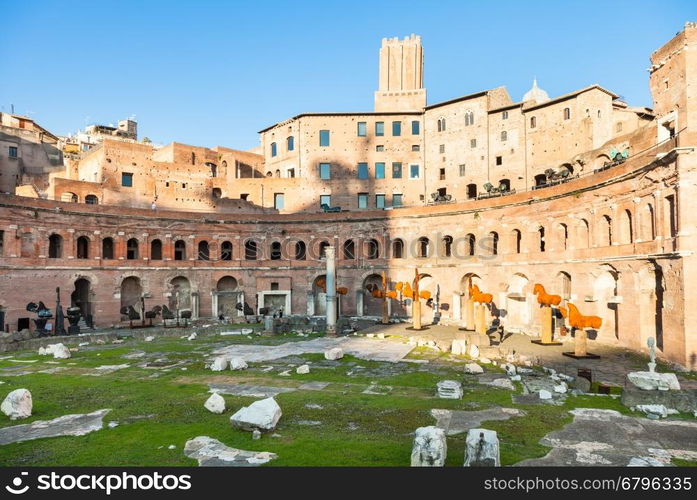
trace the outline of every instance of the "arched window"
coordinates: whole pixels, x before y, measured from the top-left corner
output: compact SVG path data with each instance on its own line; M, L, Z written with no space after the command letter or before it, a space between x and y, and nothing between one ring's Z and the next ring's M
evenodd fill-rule
M449 235L447 235L442 239L443 255L445 257L451 257L452 253L453 237Z
M287 151L293 151L294 149L294 138L293 136L289 136L287 139Z
M623 238L622 243L626 244L630 244L634 242L633 226L632 215L630 210L624 210L622 214L623 219L622 238Z
M656 238L655 223L655 219L653 206L651 204L647 204L645 210L646 223L645 228L645 237L650 240L654 240Z
M191 155L191 164L194 165L195 165L196 161L196 157L195 152L192 152Z
M569 120L570 118L570 107L569 109L568 107L563 109L563 116L564 120Z
M558 227L559 236L559 240L561 245L561 247L564 251L568 249L568 227L565 223L560 223Z
M477 197L477 188L476 184L472 183L473 184L468 184L466 188L467 194L467 198L470 199L476 199Z
M469 126L474 124L474 113L471 111L467 111L465 114L465 126Z
M581 219L578 225L578 236L579 248L587 248L590 246L589 235L590 234L589 229L589 224L587 220Z
M534 116L533 115L530 119L530 128L535 128L536 126L536 117Z
M114 259L114 242L112 238L108 237L102 239L102 259Z
M232 260L233 250L232 243L229 241L224 241L221 245L221 250L220 259L228 261Z
M430 243L428 237L420 237L417 242L418 246L417 247L417 257L425 258L429 256L429 245Z
M489 234L490 241L491 255L498 255L498 248L499 236L497 232L492 231Z
M476 247L476 238L474 234L470 233L465 236L465 237L467 252L469 256L473 256L475 255Z
M329 248L329 243L325 241L324 241L319 244L319 258L321 259L325 259L326 257L326 250L328 246Z
M87 259L89 256L89 239L85 236L80 236L77 240L77 259Z
M257 243L252 240L248 240L244 242L245 252L245 260L257 260Z
M499 180L499 191L502 192L506 192L510 191L511 187L510 186L510 180L505 178Z
M162 243L160 239L155 239L151 241L150 256L150 260L162 260Z
M204 240L205 241L200 241L198 244L198 260L210 260L210 251L209 244L208 242Z
M403 258L404 254L404 244L403 240L399 239L395 239L392 243L392 258L399 259Z
M545 228L541 226L538 229L538 241L539 251L541 252L545 252L546 247L545 234Z
M277 146L275 142L272 142L271 145L271 156L274 157L277 155Z
M206 165L210 170L211 174L211 177L216 178L217 176L217 165L211 162L207 162Z
M134 260L139 258L139 244L137 238L132 238L127 241L127 254L126 256L127 260Z
M52 234L49 238L49 247L48 258L62 258L62 254L63 240L62 236L56 234Z
M186 260L186 244L184 240L176 240L174 247L174 260L181 261Z
M95 195L90 194L85 197L85 203L88 204L94 204L94 205L98 204L98 197Z
M280 169L276 169L275 173L275 177L278 178L282 177L281 176Z
M298 260L306 260L306 256L307 252L306 249L306 245L304 241L298 241L295 245L295 259Z
M272 242L270 248L270 259L273 260L281 260L282 255L281 248L281 243L279 242Z
M559 272L557 276L558 280L558 286L559 294L563 300L567 301L571 300L571 277L568 273L564 272Z
M612 222L611 216L604 215L602 219L603 231L602 238L603 236L602 244L609 246L613 245Z
M544 174L539 174L534 177L535 182L535 186L539 187L540 186L544 186L547 182L547 178L546 174L542 173Z
M514 253L519 254L521 253L522 234L520 230L514 229L512 232L512 243L513 243L512 247L514 251Z
M379 258L379 245L378 241L374 239L371 239L366 242L366 258L373 260Z
M501 141L503 142L507 141L507 131L502 131L501 134Z
M440 117L437 122L437 128L438 132L441 132L446 130L446 124L445 119L444 117Z
M356 255L355 254L355 244L353 240L346 240L343 245L343 258L346 260L351 260L355 259Z

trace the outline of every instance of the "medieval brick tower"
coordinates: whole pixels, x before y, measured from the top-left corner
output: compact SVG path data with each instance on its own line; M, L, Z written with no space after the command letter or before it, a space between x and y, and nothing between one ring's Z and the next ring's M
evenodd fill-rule
M380 49L379 76L379 89L375 94L375 112L406 111L420 111L426 106L426 91L423 87L423 50L420 37L413 34L401 41L397 38L388 39L384 38Z

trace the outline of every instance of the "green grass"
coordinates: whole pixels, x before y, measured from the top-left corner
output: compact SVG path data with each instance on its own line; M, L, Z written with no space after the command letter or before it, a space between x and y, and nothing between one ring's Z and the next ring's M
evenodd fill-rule
M68 360L57 360L28 351L12 353L12 359L36 362L23 369L34 373L15 376L1 369L22 364L0 359L1 394L23 386L32 392L34 404L33 416L18 423L0 417L0 428L75 413L85 413L105 408L113 410L103 420L120 422L116 428L106 428L83 436L49 438L0 446L0 465L30 466L81 465L119 466L134 465L184 466L196 464L182 453L186 440L202 435L213 437L232 447L276 453L279 457L268 465L322 466L399 466L408 465L415 428L436 423L429 411L434 408L461 410L485 409L497 406L516 407L525 411L527 416L481 423L499 433L502 465L510 465L526 459L544 456L550 449L539 444L540 438L572 421L568 410L579 407L606 408L632 415L616 398L587 396L569 397L563 405L513 405L510 391L479 385L474 376L462 374L462 363L451 362L447 356L429 349L413 351L411 358L431 358L430 364L384 363L346 356L337 363L327 363L321 354L294 355L294 364L310 363L311 373L299 376L281 360L253 364L244 372L212 372L204 367L213 349L234 343L272 345L309 338L292 335L273 337L201 335L194 343L175 337L158 337L153 343L129 338L124 344L91 345ZM222 416L209 413L202 405L208 397L208 383L212 381L294 387L314 380L330 383L321 391L298 390L275 397L284 412L274 435L266 434L259 440L252 440L251 433L233 429L228 421L233 412L255 399L224 395L228 409ZM462 401L435 398L435 383L446 378L463 381L465 393ZM462 466L464 460L465 434L448 437L447 465ZM159 358L186 363L167 371L136 366ZM97 366L127 364L131 367L99 376L91 376ZM363 394L370 385L384 389L385 395ZM122 356L144 351L143 358L126 359ZM35 372L58 367L66 369L52 374ZM302 425L302 421L322 421L320 426ZM283 369L290 369L290 377L278 376ZM321 409L306 408L307 403L322 405ZM274 366L273 371L261 372L261 366ZM490 365L487 371L498 371Z

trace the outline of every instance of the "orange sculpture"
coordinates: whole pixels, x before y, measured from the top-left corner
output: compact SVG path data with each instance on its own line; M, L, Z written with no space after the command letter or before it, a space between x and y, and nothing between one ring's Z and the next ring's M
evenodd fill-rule
M482 293L477 285L475 284L469 287L469 294L473 301L481 304L483 303L490 304L493 300L493 295L489 293Z
M316 286L323 292L326 293L326 278L319 278L316 282ZM338 287L337 285L336 292L337 294L341 295L345 295L349 292L347 287Z
M561 296L557 295L548 294L542 284L538 283L534 285L533 292L537 297L538 303L544 306L558 306L561 302Z
M561 307L559 308L564 318L568 317L570 326L577 329L583 329L590 328L598 330L602 324L602 318L595 316L585 316L581 314L576 306L571 303L567 303L568 309Z

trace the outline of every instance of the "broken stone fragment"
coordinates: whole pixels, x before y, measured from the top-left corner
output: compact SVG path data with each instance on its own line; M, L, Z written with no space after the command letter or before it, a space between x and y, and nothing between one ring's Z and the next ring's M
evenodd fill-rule
M300 366L296 369L296 373L299 374L309 374L310 372L310 370L309 365L305 364Z
M342 358L344 354L342 349L340 348L332 348L325 351L324 355L325 359L330 360L337 360Z
M484 373L484 370L479 364L475 363L469 363L464 366L464 369L465 373L472 374L479 374Z
M233 370L243 370L248 368L248 366L244 359L240 357L234 357L230 359L230 369Z
M31 416L33 404L31 393L26 389L16 389L8 394L0 406L0 410L12 420L26 418Z
M416 429L411 456L411 467L443 467L447 454L447 444L444 430L435 426L421 427Z
M482 466L487 467L496 466L500 466L499 442L496 431L478 428L468 430L466 441L466 453L464 466Z
M263 431L273 431L282 415L281 409L272 396L265 399L257 401L246 407L241 408L235 414L231 416L230 421L233 427L245 430L252 431L256 429Z
M204 407L212 413L221 414L225 411L225 401L223 397L216 393L213 393L207 400L204 404Z
M211 370L214 371L222 371L226 369L228 365L228 359L225 357L220 356L222 357L216 357L211 365Z

